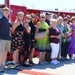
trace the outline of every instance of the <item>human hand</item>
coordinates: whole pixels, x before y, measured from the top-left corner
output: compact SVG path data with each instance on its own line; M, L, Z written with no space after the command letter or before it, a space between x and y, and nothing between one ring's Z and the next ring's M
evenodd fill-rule
M60 39L61 35L59 35L55 37L58 39Z

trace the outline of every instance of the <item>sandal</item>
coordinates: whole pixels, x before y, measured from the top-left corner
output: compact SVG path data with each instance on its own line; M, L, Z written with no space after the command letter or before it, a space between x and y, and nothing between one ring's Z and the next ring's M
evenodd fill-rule
M24 64L21 66L28 67L32 67L32 64L28 63L30 64Z
M29 61L30 64L35 65L35 63Z

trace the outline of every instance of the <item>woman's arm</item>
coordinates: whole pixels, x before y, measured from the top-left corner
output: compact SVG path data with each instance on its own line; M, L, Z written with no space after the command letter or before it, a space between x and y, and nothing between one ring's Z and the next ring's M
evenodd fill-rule
M12 27L11 32L13 33L15 30L20 24L20 22L18 20L17 23L16 21Z
M68 37L69 37L73 34L71 33L70 33L65 36Z
M55 38L60 39L60 35L61 37L60 33L58 36L52 34L56 33L54 31L54 29L50 28L49 31L49 37L51 38Z
M36 26L36 32L39 32L40 25L38 23Z
M29 27L26 28L28 33L30 33L31 29L30 25Z
M55 38L60 39L60 35L56 36L55 35L51 35L50 38Z
M50 38L56 38L56 36L52 35L51 34Z
M31 28L28 23L24 23L24 27L29 34L31 30Z

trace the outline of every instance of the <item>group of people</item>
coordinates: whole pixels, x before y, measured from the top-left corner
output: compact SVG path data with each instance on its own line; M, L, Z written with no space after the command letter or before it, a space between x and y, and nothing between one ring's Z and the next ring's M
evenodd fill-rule
M7 55L8 52L13 52L13 59L14 67L17 67L19 64L18 59L19 61L18 57L19 59L19 53L23 53L24 55L24 59L22 63L22 66L26 66L30 67L34 65L33 59L34 51L37 50L39 51L39 57L38 55L39 60L39 64L43 64L48 62L45 61L46 52L50 52L51 50L50 56L49 56L51 59L50 64L56 64L61 63L56 59L67 60L68 60L67 57L68 54L71 59L74 59L75 49L75 17L70 18L70 16L67 16L63 18L60 16L54 15L52 20L50 20L50 15L52 15L48 12L45 14L43 13L39 15L39 18L37 14L33 14L35 13L25 15L24 12L19 12L17 13L15 22L12 24L8 18L10 10L8 9L10 8L4 7L2 13L3 15L1 19L0 17L0 71L4 71L6 63ZM35 39L36 36L35 35L36 33L40 33L42 32L41 36L44 36L41 38ZM69 22L70 20L71 22L71 23ZM45 36L42 35L44 34Z
M35 51L34 46L35 48L35 37L34 37L35 35L36 27L33 22L34 22L36 16L34 14L30 15L26 14L28 15L25 15L24 12L17 12L16 17L16 21L15 19L14 23L11 23L8 17L9 15L10 10L9 9L8 7L4 7L2 11L2 15L3 15L1 19L0 17L0 71L4 71L6 65L7 57L8 52L13 52L13 62L14 60L13 64L15 68L16 67L19 65L19 53L23 53L24 55L24 59L22 65L23 66L32 66L34 64L32 60L34 51Z
M59 17L58 16L57 20L55 19L54 18L51 22L50 30L49 28L50 43L52 49L51 56L52 59L51 64L56 64L61 63L55 59L60 58L61 58L62 61L67 60L68 60L67 56L68 54L69 58L73 60L74 59L75 59L74 55L75 53L75 45L74 47L75 39L75 30L74 32L75 24L75 16L73 16L70 20L68 17L63 17L65 18ZM71 22L70 24L69 19Z

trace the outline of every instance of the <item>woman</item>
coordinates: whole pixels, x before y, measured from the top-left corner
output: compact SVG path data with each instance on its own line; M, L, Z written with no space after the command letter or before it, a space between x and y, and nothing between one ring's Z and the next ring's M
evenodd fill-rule
M23 35L24 37L23 31L24 33L24 27L22 23L23 17L24 17L24 13L22 12L18 12L17 15L16 21L15 21L13 26L12 29L12 42L11 47L12 45L12 51L14 52L13 55L14 67L17 67L18 65L18 61L19 51L22 50L23 50L24 44Z
M50 51L49 41L48 36L48 30L49 26L48 25L45 21L46 17L45 14L40 14L40 20L37 25L37 32L42 32L42 31L46 33L46 37L44 38L40 38L36 40L36 50L40 51L39 52L39 64L43 64L47 62L45 62L45 57L46 51Z
M28 57L29 53L30 43L30 33L31 29L28 23L31 21L31 16L30 15L26 15L25 17L24 28L24 35L25 47L24 46L25 50L24 48L25 52L24 62L23 66L29 66L27 67L32 66L28 61L27 59L30 57Z
M62 26L63 19L60 15L57 19L57 23L56 27L57 27L61 35L60 40L60 44L59 48L58 59L62 58L61 57L61 45L62 37L64 36L63 31L63 24Z
M50 42L51 50L52 48L51 56L51 60L52 58L51 64L57 64L61 62L57 61L58 51L59 53L59 47L60 37L60 33L56 26L57 22L56 18L55 20L54 18L51 22L51 25L49 31Z
M70 26L68 24L68 19L69 18L65 17L63 19L63 32L64 36L62 38L61 51L61 56L62 60L61 58L62 61L67 60L68 60L67 57L68 48L70 43L70 36L69 38L70 32Z
M29 24L29 25L31 28L31 33L30 31L31 36L30 39L31 43L30 44L30 50L29 59L29 63L33 65L34 64L32 58L33 60L33 57L35 49L35 36L36 26L34 24L35 18L36 20L36 15L32 13L31 16L31 20Z
M70 45L68 50L68 54L72 54L72 55L71 59L75 59L74 56L75 58L74 54L75 56L75 17L74 15L71 19L72 23L72 25L70 25L71 31L71 37L72 37Z

